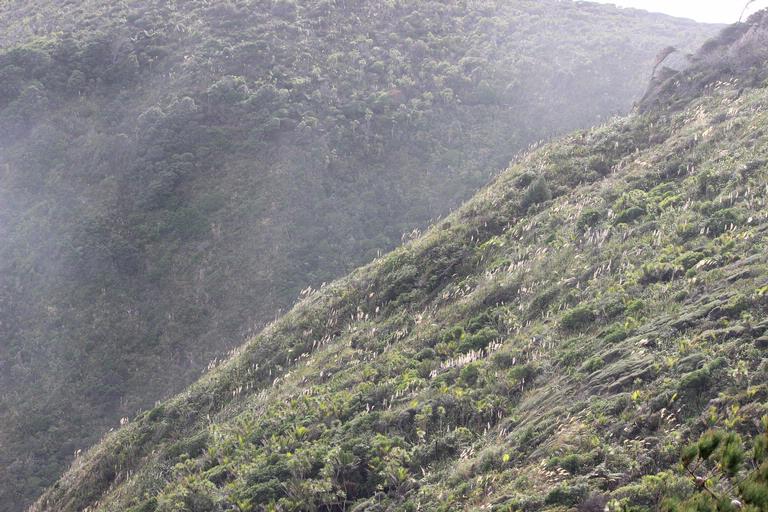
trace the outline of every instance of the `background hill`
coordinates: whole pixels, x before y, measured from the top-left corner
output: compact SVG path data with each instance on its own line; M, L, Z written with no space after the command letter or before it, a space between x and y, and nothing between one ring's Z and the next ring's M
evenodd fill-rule
M642 91L657 51L670 44L694 47L714 30L691 22L590 4L549 1L414 2L331 1L135 2L9 1L0 10L0 271L0 510L17 510L57 476L76 450L85 448L120 420L191 383L212 359L241 343L310 285L317 286L397 245L406 234L458 205L529 143L626 111Z
M102 511L327 510L602 510L658 510L663 497L691 495L694 485L671 470L684 443L713 425L752 435L768 410L768 297L767 262L768 123L768 12L727 30L697 53L695 66L654 86L641 112L542 146L520 157L486 189L421 237L332 284L313 292L182 394L143 413L80 458L32 510L70 511L89 506Z

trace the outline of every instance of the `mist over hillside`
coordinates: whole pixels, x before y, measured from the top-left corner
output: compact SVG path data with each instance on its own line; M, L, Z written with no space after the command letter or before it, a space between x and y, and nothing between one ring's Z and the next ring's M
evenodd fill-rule
M375 1L308 0L65 2L11 0L0 5L0 370L0 511L19 511L54 481L77 454L126 419L183 389L301 297L402 243L473 195L530 144L628 112L644 93L659 50L674 44L684 56L717 32L717 27L601 5L552 1ZM584 162L591 178L604 175L607 163ZM414 269L403 268L401 279L409 283ZM265 358L281 349L266 342Z
M74 461L68 472L36 502L31 511L272 511L559 510L760 512L768 507L768 246L768 132L768 10L727 29L693 53L689 69L658 74L634 113L532 148L460 208L419 237L330 284L307 292L299 303L179 395L140 414Z

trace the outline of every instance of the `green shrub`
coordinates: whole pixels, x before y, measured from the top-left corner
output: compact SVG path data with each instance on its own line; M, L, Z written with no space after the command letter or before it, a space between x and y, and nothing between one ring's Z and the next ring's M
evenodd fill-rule
M676 264L687 270L693 267L706 256L704 253L699 252L689 251L678 256L675 260L675 264Z
M428 347L423 349L416 355L416 359L420 361L431 360L436 357L436 353L434 349Z
M670 512L704 511L721 512L735 512L740 509L757 511L768 510L768 454L765 449L768 444L768 434L762 433L755 437L748 466L744 463L748 457L741 438L737 433L711 430L704 433L697 442L687 446L682 450L681 459L686 475L695 485L696 493L686 499L681 499L680 493L666 495L666 509ZM768 417L763 417L763 428L768 428Z
M734 319L738 318L741 313L748 310L752 305L750 298L742 294L737 294L726 303L718 307L711 312L710 311L709 317L713 319L726 318L730 318Z
M680 392L691 398L691 404L695 407L700 406L701 398L705 392L710 391L713 381L711 364L699 369L688 373L682 376L678 385Z
M583 370L587 373L592 373L598 370L604 366L606 362L602 358L598 356L594 356L586 361L583 366Z
M640 279L640 283L645 285L655 283L672 281L674 278L683 274L683 268L667 263L656 262L644 264L642 268L642 275Z
M618 213L614 223L627 223L635 220L641 216L646 214L649 201L648 195L644 190L637 188L624 193L615 202L612 207L613 211Z
M278 479L273 478L263 482L256 482L249 486L247 490L247 499L253 503L268 503L281 497L284 493L284 486Z
M215 501L216 487L211 483L206 481L192 480L182 484L178 484L161 495L158 500L157 512L209 512L217 509Z
M159 405L147 412L147 420L151 422L157 421L161 420L164 414L164 405Z
M548 201L552 198L552 193L547 183L542 176L532 182L526 189L521 200L521 205L524 210L528 209L532 206Z
M494 366L501 369L507 369L513 366L516 358L512 353L506 352L499 352L494 355L492 359Z
M593 465L594 461L593 454L586 454L573 453L565 455L550 458L547 462L547 465L550 469L559 467L574 475L575 475L581 472L587 467Z
M627 224L632 222L638 219L646 214L646 210L639 206L633 206L618 213L614 220L614 224L619 224L623 223Z
M622 341L629 337L630 332L626 330L623 326L617 325L608 330L602 337L603 342L607 345L611 345Z
M705 224L707 234L710 236L719 236L733 226L739 226L743 220L743 217L740 211L734 208L728 208L726 209L720 210L712 214Z
M195 457L201 454L206 447L209 439L207 432L202 432L191 437L180 440L166 448L165 457L168 459L176 459L185 454L191 457Z
M596 320L596 314L591 308L584 306L575 308L567 312L561 319L560 324L561 329L568 331L572 331L583 330Z
M154 497L144 501L138 505L132 507L127 510L127 512L155 512L157 509L157 501Z
M589 159L588 168L602 176L606 176L612 171L612 166L611 162L602 156L595 156Z
M461 369L460 376L461 381L467 385L472 386L476 384L480 374L479 368L477 364L470 364Z
M538 374L538 369L534 366L530 364L524 365L516 366L509 370L507 374L509 380L516 384L524 381L528 382L532 380Z
M602 212L594 209L585 209L582 213L577 222L577 227L581 232L585 231L589 228L594 227L599 222L602 217Z
M458 346L458 350L463 353L465 353L473 350L477 351L486 348L489 344L500 336L496 329L490 327L486 327L474 334L466 334L461 340Z
M468 321L466 326L466 330L471 333L475 333L481 330L483 328L495 324L495 320L492 314L485 310L484 312L474 317Z
M610 297L609 299L604 301L599 304L599 309L602 315L607 319L612 319L618 317L626 312L627 308L624 297Z
M687 241L697 237L700 233L700 228L697 224L690 220L681 220L676 223L675 228L675 232L678 237L683 241Z
M574 486L570 486L566 484L561 484L561 485L551 490L545 498L545 504L547 505L573 507L582 501L588 494L588 486L585 484L578 484Z
M394 300L402 295L411 291L416 285L419 275L419 270L415 265L409 264L403 264L388 276L387 282L389 283L382 293L382 300L387 301Z
M463 326L455 326L443 334L441 341L444 343L458 342L465 336L465 332Z
M531 302L528 312L528 318L534 318L543 314L549 307L556 298L560 295L561 291L560 287L550 287L537 294Z

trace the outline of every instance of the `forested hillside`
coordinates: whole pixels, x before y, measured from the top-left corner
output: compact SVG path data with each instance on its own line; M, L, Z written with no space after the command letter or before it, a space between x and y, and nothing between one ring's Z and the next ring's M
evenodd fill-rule
M58 476L77 450L85 449L111 427L193 382L208 365L260 329L310 285L317 287L400 243L402 237L457 206L530 143L626 112L642 92L658 50L670 45L693 49L715 30L687 21L584 3L532 0L499 1L245 0L234 2L185 1L65 2L9 0L0 9L0 307L0 511L17 511ZM605 173L600 163L589 172Z
M695 55L693 68L655 81L640 112L532 149L454 214L435 224L421 237L336 282L316 290L183 393L143 413L76 460L68 473L37 502L34 511L183 511L588 510L659 510L664 499L694 497L669 510L765 511L768 468L761 419L768 411L768 262L766 200L768 193L768 12L727 30ZM674 469L683 445L714 425L732 433L707 434L682 454L693 478ZM755 436L755 459L746 459L736 433ZM716 488L715 470L739 483Z

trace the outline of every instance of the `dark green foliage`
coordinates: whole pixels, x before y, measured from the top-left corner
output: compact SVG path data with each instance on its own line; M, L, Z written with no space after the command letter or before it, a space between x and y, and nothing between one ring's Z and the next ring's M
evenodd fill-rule
M547 466L550 468L561 468L574 475L584 472L586 468L592 466L594 462L594 458L595 454L582 454L572 453L567 455L550 458L547 462Z
M529 381L535 377L538 372L536 367L527 363L526 365L522 365L516 366L509 370L507 375L510 380L515 383L522 383L525 381Z
M490 311L484 311L484 312L472 318L467 322L466 327L467 332L475 334L483 329L491 327L496 324L496 320L493 315Z
M698 444L698 456L705 461L709 459L712 454L718 449L723 441L724 435L722 432L714 431L710 431L703 435Z
M764 447L768 441L768 435L764 430L754 438L750 465L745 468L744 463L747 457L741 437L736 433L717 430L711 430L702 435L698 441L685 448L682 453L682 462L688 476L696 482L696 492L691 496L685 498L678 495L668 495L665 509L671 512L734 512L738 510L759 511L765 510L768 505L768 460L764 451ZM768 416L762 419L763 428L768 427Z
M675 262L682 266L683 269L687 270L691 268L704 258L705 254L698 252L689 251L683 254L676 258Z
M513 366L517 359L512 353L501 352L493 355L493 362L495 366L501 369L507 369Z
M622 341L629 337L630 333L627 329L620 325L615 325L608 329L603 335L603 340L606 345L611 345Z
M529 313L529 317L533 317L538 316L546 312L546 309L561 295L562 291L559 287L551 287L537 294L531 302L531 304L528 309Z
M744 459L744 453L741 444L741 439L738 435L732 434L725 439L722 448L721 463L721 467L725 475L732 478L738 473L742 466Z
M680 378L679 388L684 392L694 397L700 396L700 394L709 389L712 382L712 373L709 367L705 367L688 373L684 375Z
M573 309L565 313L560 321L560 328L566 331L579 331L589 328L596 319L596 314L590 307L582 306Z
M134 506L127 510L127 512L155 512L157 509L157 501L154 497L145 501L139 505Z
M459 352L467 352L471 350L480 350L485 348L495 339L499 338L499 333L493 328L487 326L472 334L467 334L462 337L457 348Z
M683 269L672 264L668 263L649 263L642 266L642 275L640 279L641 284L648 284L660 282L667 282L681 276L683 272Z
M146 417L148 421L152 422L153 421L157 421L161 420L165 411L163 405L159 405L148 411L148 412Z
M430 360L435 358L436 354L434 349L428 347L423 349L416 355L416 359L420 361Z
M718 236L738 225L743 221L741 212L733 208L727 208L714 212L706 222L706 232L711 236Z
M545 499L545 504L550 505L559 505L567 507L571 507L582 501L587 496L588 488L584 485L569 486L567 485L561 485L551 490L547 495Z
M645 209L639 206L632 206L620 212L616 216L614 220L615 224L624 223L629 223L640 218L641 217L646 214Z
M611 172L612 166L611 162L604 157L598 156L594 156L589 162L589 169L597 173L602 176L607 176Z
M739 317L741 313L747 310L752 306L752 302L749 298L742 294L737 294L729 299L726 303L721 304L710 312L709 317L713 319L728 318L734 319Z
M604 360L598 356L591 358L585 362L582 368L585 372L590 373L594 372L602 368L605 364Z
M543 177L536 177L533 181L525 190L521 201L521 206L524 210L549 200L552 198L552 193L546 181Z
M466 336L465 329L461 326L455 326L448 331L443 335L442 340L445 343L458 342Z
M589 228L596 226L601 219L603 215L599 210L591 209L586 209L581 215L578 221L577 225L580 230L584 231Z
M382 299L386 302L395 300L403 294L412 290L419 276L419 269L414 265L407 264L400 267L388 277L389 284L382 294Z
M472 386L476 383L479 376L479 370L477 366L472 364L465 367L461 369L460 377L463 383L467 385Z
M739 489L745 502L749 503L758 510L766 510L768 507L768 478L765 476L768 471L768 464L764 464L760 469L760 473L755 476L754 480L749 480L740 484Z
M169 459L177 459L184 455L191 457L197 457L203 452L209 441L209 437L207 433L200 433L200 434L181 440L168 447L165 451L165 456Z
M278 480L273 478L265 482L256 482L249 486L243 493L245 498L252 503L268 503L276 500L283 496L284 496L284 485Z

